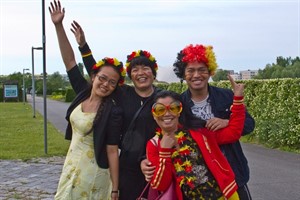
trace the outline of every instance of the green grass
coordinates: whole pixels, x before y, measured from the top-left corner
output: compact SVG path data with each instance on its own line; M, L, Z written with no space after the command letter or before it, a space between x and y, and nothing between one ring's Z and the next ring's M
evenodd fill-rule
M29 104L17 103L0 103L0 159L18 159L27 160L33 158L42 157L61 156L66 155L70 142L64 139L64 135L55 128L51 123L47 122L47 154L45 154L44 149L44 124L43 117L36 111L36 118L32 118L32 108Z

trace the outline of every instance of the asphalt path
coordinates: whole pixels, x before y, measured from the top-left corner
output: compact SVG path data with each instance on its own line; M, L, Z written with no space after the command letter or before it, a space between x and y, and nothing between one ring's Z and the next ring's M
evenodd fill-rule
M48 121L52 123L60 132L65 133L65 132L67 125L67 121L65 120L66 112L70 104L71 103L67 103L53 100L49 99L46 99L47 116L46 116ZM44 115L44 101L43 97L36 96L35 99L35 104L36 112L39 112L43 117ZM27 102L33 106L32 96L31 95L27 95Z
M242 146L249 163L250 171L250 180L248 184L253 200L300 200L300 154L291 153L267 148L258 145L242 143ZM60 102L47 99L47 119L59 130L60 130L63 134L67 125L65 118L65 114L68 107L69 103ZM42 97L36 97L36 112L43 114L43 110L44 106ZM30 95L28 95L28 103L32 104L32 100Z

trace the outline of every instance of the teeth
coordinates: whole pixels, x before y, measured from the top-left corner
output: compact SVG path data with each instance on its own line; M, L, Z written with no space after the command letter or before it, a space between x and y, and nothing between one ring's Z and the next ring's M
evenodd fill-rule
M137 80L141 81L145 81L147 79L145 78L140 78Z
M103 88L100 88L101 91L105 93L107 92L107 90Z
M162 120L165 122L169 122L173 119L166 119Z

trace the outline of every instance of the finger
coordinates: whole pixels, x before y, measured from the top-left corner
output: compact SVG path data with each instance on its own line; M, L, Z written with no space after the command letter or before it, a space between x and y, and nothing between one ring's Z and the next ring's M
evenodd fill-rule
M58 7L60 11L61 9L61 4L59 0L58 1Z
M54 4L56 11L58 6L56 0L54 0Z
M207 129L211 130L211 128L213 124L211 123L207 123L206 126Z
M54 6L52 2L50 3L51 9L51 11L49 6L49 9L51 13L51 15L54 11Z
M232 86L234 86L236 84L234 80L231 75L228 74L227 76Z
M76 26L78 28L80 28L80 25L78 23L78 21L77 23L74 19L73 22Z
M211 127L211 131L215 131L218 130L219 125L215 125Z
M215 122L215 119L213 118L208 120L207 121L206 126L208 129L212 129L211 128Z
M75 35L75 31L71 28L70 27L71 32Z
M48 9L50 13L51 15L52 13L52 12L50 7L49 5Z
M77 27L72 23L71 25L75 32L76 30L77 32Z

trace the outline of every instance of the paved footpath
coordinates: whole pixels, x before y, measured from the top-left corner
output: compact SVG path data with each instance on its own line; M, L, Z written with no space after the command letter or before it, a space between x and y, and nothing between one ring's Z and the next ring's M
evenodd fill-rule
M59 179L64 160L64 157L53 157L49 158L40 158L31 160L24 162L17 160L0 160L0 200L12 200L16 199L20 200L50 200L54 199L54 197Z

